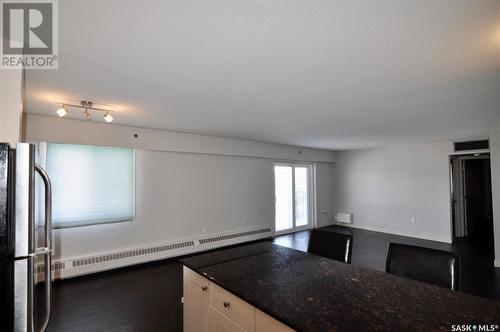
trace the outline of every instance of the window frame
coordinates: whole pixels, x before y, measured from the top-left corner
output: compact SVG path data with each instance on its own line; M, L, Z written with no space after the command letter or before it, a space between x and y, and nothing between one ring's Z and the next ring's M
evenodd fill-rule
M273 162L273 194L274 198L273 207L274 213L272 230L273 229L275 235L282 235L296 232L311 229L314 227L315 221L315 180L315 168L313 163L287 162L281 161ZM278 231L276 229L276 188L275 167L277 166L292 167L292 216L292 228ZM296 227L296 215L295 192L295 167L303 167L307 168L308 194L308 224Z
M89 146L105 148L120 148L132 150L132 213L131 217L117 220L109 221L96 220L88 223L76 223L64 225L63 223L52 223L52 230L58 230L85 227L99 227L104 225L108 225L120 223L131 223L135 221L136 217L136 203L137 205L136 195L137 177L136 179L137 156L135 148L113 146L109 146L89 144L70 143L52 142L40 142L37 144L38 148L38 152L37 156L40 164L46 171L47 167L46 160L47 162L48 144L55 144L74 145ZM40 207L37 212L43 214L43 204L36 204ZM39 193L43 193L43 186L37 185L39 189ZM40 194L39 197L43 197Z

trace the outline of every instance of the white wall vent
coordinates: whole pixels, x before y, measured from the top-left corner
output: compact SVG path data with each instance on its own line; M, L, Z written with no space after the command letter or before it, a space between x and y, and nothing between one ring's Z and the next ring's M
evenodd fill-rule
M335 219L336 222L340 223L344 223L351 224L353 220L353 214L351 213L337 213Z
M489 150L489 142L488 138L483 140L474 140L466 141L454 142L454 151L457 152L467 151L484 150Z

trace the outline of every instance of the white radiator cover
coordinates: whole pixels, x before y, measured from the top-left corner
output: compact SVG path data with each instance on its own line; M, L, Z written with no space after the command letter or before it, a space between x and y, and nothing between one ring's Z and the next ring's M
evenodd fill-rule
M194 238L168 242L149 246L104 253L86 257L78 257L61 260L56 260L52 261L53 279L59 279L68 278L143 263L175 257L226 246L236 244L267 238L273 235L272 229L268 227L262 228L254 228L230 232L205 235ZM37 281L42 281L44 277L44 265L41 263L36 265Z

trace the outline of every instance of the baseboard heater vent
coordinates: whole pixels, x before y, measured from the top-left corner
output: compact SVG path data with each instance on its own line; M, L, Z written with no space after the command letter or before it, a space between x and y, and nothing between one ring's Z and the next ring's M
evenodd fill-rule
M257 234L265 233L273 231L269 228L264 228L266 229L260 229L256 230L237 233L231 234L226 235L216 236L200 239L199 242L200 244L204 244L216 242L241 237Z
M264 228L262 229L254 229L242 230L235 233L227 234L220 234L205 235L207 237L186 239L178 242L161 244L149 247L137 248L120 251L104 253L85 257L80 257L52 262L53 279L58 279L67 278L130 265L172 257L189 254L204 250L212 249L226 245L262 238L273 232L271 228ZM37 276L37 282L43 280L45 269L42 262L37 262L36 268ZM230 240L225 243L224 240Z
M72 267L77 267L116 260L145 255L162 252L190 247L195 246L194 241L187 241L183 242L152 247L133 250L116 253L85 258L79 259L72 261Z
M58 261L51 264L51 270L54 271L64 270L66 267L66 266L65 262L62 262ZM45 271L45 266L43 265L39 265L37 266L36 267L36 273L44 273Z

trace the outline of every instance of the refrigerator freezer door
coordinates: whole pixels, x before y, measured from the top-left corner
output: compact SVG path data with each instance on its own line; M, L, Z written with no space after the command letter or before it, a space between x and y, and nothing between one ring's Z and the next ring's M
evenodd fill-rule
M33 262L34 258L29 256L28 258L16 260L14 262L14 331L17 332L34 331L33 312L33 287L34 289L33 270L34 266Z
M13 306L14 300L14 260L0 260L0 331L14 331L14 326L13 312L14 308Z
M17 144L16 150L15 193L15 247L14 256L18 258L27 257L34 254L34 205L35 195L34 188L35 146L25 143Z
M12 255L11 232L10 226L9 209L8 205L9 201L10 183L9 179L10 165L10 148L8 144L0 143L0 260L6 259Z

